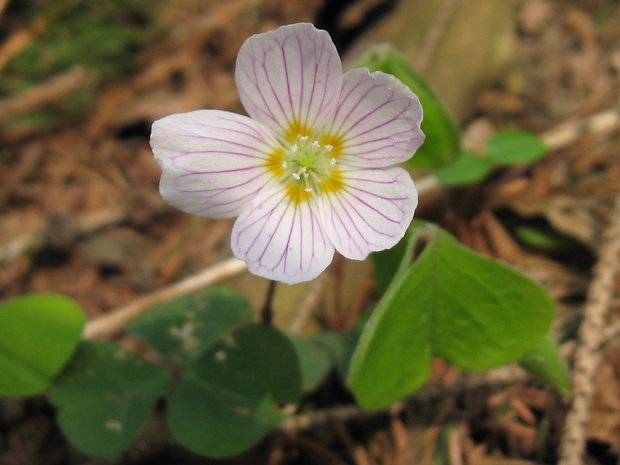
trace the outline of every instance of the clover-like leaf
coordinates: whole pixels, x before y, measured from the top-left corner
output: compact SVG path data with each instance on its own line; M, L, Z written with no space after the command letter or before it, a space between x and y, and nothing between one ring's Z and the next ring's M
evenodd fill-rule
M302 392L308 392L317 388L325 378L334 365L334 361L330 352L330 348L320 340L315 338L310 338L292 337L291 339L296 350L300 364L302 381Z
M17 396L33 395L45 391L52 379L69 359L79 340L85 321L85 316L79 305L69 297L53 294L32 294L7 301L0 304L0 395Z
M409 394L421 386L428 376L431 355L439 356L462 368L478 370L491 368L518 359L540 342L546 334L555 313L554 302L542 287L517 271L506 265L468 250L459 244L450 235L431 225L425 225L413 233L409 241L419 240L422 235L428 244L407 272L396 272L394 280L382 298L366 326L351 363L348 382L361 405L368 408L381 408ZM406 256L402 259L406 265L410 259Z
M236 454L248 448L261 439L270 429L281 421L283 416L277 407L283 403L293 403L299 399L301 387L300 367L295 349L290 340L275 328L261 324L249 324L240 327L211 347L204 355L189 366L183 373L169 401L168 415L172 432L181 443L200 454L213 457L222 457Z
M432 173L443 185L450 186L458 186L470 184L480 180L489 174L492 168L492 164L488 159L477 156L473 151L464 151L454 163L439 168Z
M161 367L146 361L135 353L129 352L113 344L99 341L84 341L79 345L75 355L68 365L54 382L50 390L50 399L59 410L58 419L62 431L77 448L88 454L101 457L114 457L131 443L155 402L169 383L169 372Z
M547 153L548 149L536 134L528 131L518 130L504 130L493 135L489 140L486 147L486 156L493 162L504 164L516 164L529 163L537 160L542 157Z
M201 292L185 296L162 303L132 322L127 329L141 338L174 362L186 364L198 358L209 348L236 325L252 321L253 317L252 309L246 299L234 289L222 286L215 286Z

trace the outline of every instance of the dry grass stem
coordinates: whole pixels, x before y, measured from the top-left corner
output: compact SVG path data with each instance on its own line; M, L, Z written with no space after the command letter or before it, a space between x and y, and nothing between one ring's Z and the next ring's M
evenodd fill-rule
M295 313L295 315L289 326L289 332L293 334L300 334L307 324L310 317L317 306L320 298L327 282L328 273L323 273L313 281L305 297L299 306Z
M333 423L346 423L352 421L362 421L389 415L397 415L409 409L412 403L426 403L436 399L468 392L474 392L484 388L490 388L497 389L520 382L527 379L528 375L518 367L510 365L483 373L470 374L461 381L445 385L428 385L419 390L408 399L397 403L386 409L374 411L367 411L356 405L349 405L320 410L305 414L296 415L287 419L277 427L277 430L289 435L294 435Z
M461 0L446 0L443 3L438 15L431 28L427 34L424 42L422 45L415 61L415 68L419 73L423 73L428 66L440 40L450 20L453 16L460 1Z
M0 100L0 123L5 121L12 117L16 116L57 101L68 94L81 88L94 81L94 75L81 66L75 65L67 71L51 78L39 85L30 89L23 93Z
M244 261L232 258L206 268L202 271L181 281L154 293L135 300L103 316L89 322L86 326L83 334L83 338L94 338L109 337L152 306L197 290L214 283L233 276L245 270L247 266Z
M560 446L560 458L559 465L582 465L584 456L586 427L593 394L596 371L602 356L601 344L605 335L606 315L613 298L620 254L620 195L618 195L610 217L610 222L604 233L602 245L587 297L583 320L581 324L573 374L573 382L574 396L571 407L565 421L564 432Z

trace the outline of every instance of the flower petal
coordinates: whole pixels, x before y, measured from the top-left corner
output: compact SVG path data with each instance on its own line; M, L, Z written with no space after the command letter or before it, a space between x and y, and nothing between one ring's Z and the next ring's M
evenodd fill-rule
M342 70L340 58L330 37L326 31L316 29L311 23L300 23L281 27L273 31L254 35L247 39L239 51L236 63L235 79L242 103L250 116L266 124L283 139L290 135L295 136L301 129L317 125L319 118L329 117L333 113L342 84Z
M277 145L275 139L263 125L245 116L217 110L200 110L191 112L171 115L154 122L150 141L155 157L162 167L160 190L162 197L170 204L188 213L216 218L237 216L252 198L267 184L273 181L274 177L265 166L267 158Z
M330 264L335 249L326 237L319 223L315 210L309 202L296 203L288 199L282 187L277 186L258 195L252 205L241 214L233 226L232 235L232 250L236 257L247 262L249 271L260 276L289 284L293 284L314 279Z
M326 131L341 141L342 162L359 167L384 167L403 162L410 158L424 141L424 135L419 127L422 121L422 108L416 95L398 79L388 74L377 72L370 73L366 68L356 68L345 73L338 106L332 122L326 127Z
M320 206L321 222L327 235L338 252L350 259L365 259L370 252L382 250L392 247L402 238L413 217L418 199L417 191L411 177L404 169L394 167L383 169L360 169L342 173L344 189L322 196Z

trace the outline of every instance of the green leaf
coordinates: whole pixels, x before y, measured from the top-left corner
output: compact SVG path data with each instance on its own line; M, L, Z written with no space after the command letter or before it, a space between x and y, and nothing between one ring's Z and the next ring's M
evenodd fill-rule
M428 224L431 229L434 227L427 222L422 220L414 219L410 225L403 238L393 248L379 252L373 253L371 257L373 261L374 274L377 284L377 288L379 295L383 295L389 286L398 276L407 272L412 264L414 257L414 251Z
M383 295L393 280L405 256L409 254L408 248L409 240L409 229L405 236L395 246L390 249L372 254L371 256L373 264L374 275L379 295Z
M473 151L464 151L456 161L456 162L433 171L433 175L437 177L442 184L448 186L459 186L473 183L482 179L490 173L492 166L488 159L479 157Z
M129 325L127 329L140 337L161 353L176 363L186 364L202 356L205 351L235 326L253 320L253 314L250 305L242 295L233 289L217 285L202 292L172 300L161 304L144 314Z
M169 383L169 373L163 368L148 362L136 354L109 343L90 341L84 341L79 345L75 355L68 366L54 382L50 391L50 399L59 409L58 420L61 428L69 440L79 449L88 454L106 458L115 456L128 446L137 434L141 426L155 402Z
M519 364L530 373L545 383L555 388L564 396L570 396L572 392L567 366L565 361L561 353L559 345L553 332L549 332L543 340L533 349L527 353L519 360Z
M399 273L379 303L365 328L351 363L348 382L361 405L371 409L382 408L411 393L425 382L429 372L431 355L437 355L465 369L486 369L507 363L520 357L541 341L548 329L555 313L554 303L542 287L508 266L465 249L448 234L433 226L427 225L413 233L410 240L418 240L422 234L429 243L406 273Z
M412 166L426 168L440 166L455 160L461 150L460 133L458 128L443 105L428 86L422 77L415 72L404 57L396 50L390 46L381 45L370 48L360 59L355 66L366 67L372 72L380 71L394 75L412 90L418 97L423 107L424 117L421 128L426 136L425 142L408 163Z
M493 162L504 164L518 164L529 163L537 160L544 156L548 150L539 137L534 133L521 130L507 130L498 132L489 139L486 148L486 157Z
M301 388L302 392L310 392L317 388L325 379L333 366L333 361L328 347L318 339L312 338L290 337L297 352L301 370Z
M289 339L275 328L262 324L249 324L240 327L210 348L206 354L187 368L170 398L168 412L171 431L180 442L197 453L213 457L223 457L236 454L252 446L283 418L277 407L281 402L294 403L299 399L301 387L301 375L296 351Z
M60 370L69 359L79 340L85 321L85 316L79 305L68 297L52 294L32 294L7 301L0 304L0 395L21 396L37 394L46 390L51 380Z

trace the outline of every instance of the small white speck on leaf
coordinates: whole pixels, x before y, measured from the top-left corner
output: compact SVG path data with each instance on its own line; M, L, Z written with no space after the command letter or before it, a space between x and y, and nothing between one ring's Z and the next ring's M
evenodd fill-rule
M111 419L105 422L105 428L109 430L118 432L122 431L123 427L123 423L118 420L114 419Z
M172 338L177 339L180 343L181 347L184 352L191 352L195 350L199 347L200 343L199 339L196 337L195 332L196 327L194 323L187 321L183 326L179 328L174 326L170 328L169 332Z

